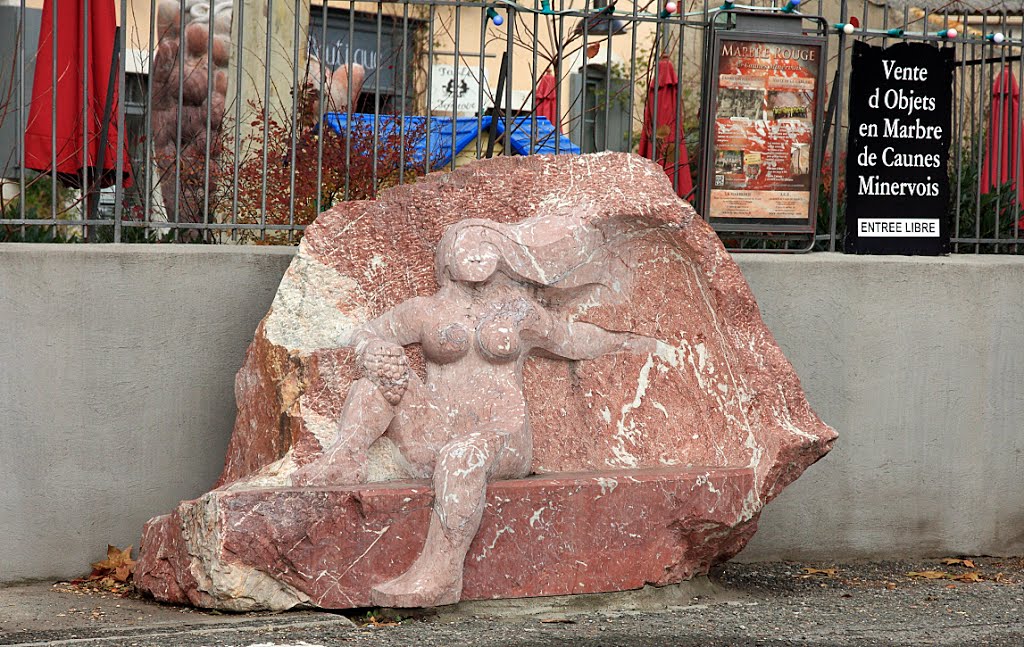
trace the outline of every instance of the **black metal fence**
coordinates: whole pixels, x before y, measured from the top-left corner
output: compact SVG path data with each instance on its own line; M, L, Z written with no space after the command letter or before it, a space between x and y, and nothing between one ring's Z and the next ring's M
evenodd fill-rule
M1005 69L1014 71L1018 92L1024 89L1021 11L999 4L956 14L862 0L807 0L797 8L787 2L730 3L588 0L335 2L309 7L300 1L120 0L121 25L113 29L113 0L84 0L86 23L71 20L71 3L51 3L50 11L4 6L9 46L0 75L0 172L3 188L0 240L151 242L256 242L294 244L317 214L340 201L371 198L385 188L490 155L638 151L663 163L680 196L699 193L700 124L711 112L700 92L708 26L723 9L818 14L829 23L826 120L815 238L808 240L730 234L726 244L737 248L789 250L841 249L844 230L847 83L853 39L886 45L903 39L955 48L954 133L949 171L953 196L949 204L954 252L1019 253L1023 210L1016 178L1020 151L997 156L996 182L982 176L982 163L989 154L994 82ZM669 127L651 120L672 96L674 122ZM677 75L674 95L660 93L669 73Z

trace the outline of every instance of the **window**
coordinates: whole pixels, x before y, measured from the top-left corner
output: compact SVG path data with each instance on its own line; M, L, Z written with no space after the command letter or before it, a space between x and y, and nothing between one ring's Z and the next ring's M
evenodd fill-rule
M128 163L133 180L132 187L123 189L124 218L130 218L129 210L133 207L141 207L144 203L148 182L146 161L147 143L145 138L148 78L148 74L126 72L124 99L125 112L124 145L128 152ZM101 190L100 197L99 218L113 218L115 214L115 186L110 186Z
M570 137L584 153L607 151L627 151L629 146L628 135L630 126L629 93L628 80L621 78L613 72L609 75L604 65L590 65L570 75Z
M392 114L401 110L403 76L409 87L404 94L407 103L411 103L413 82L412 65L414 50L413 36L423 23L412 18L406 23L401 16L382 16L379 25L377 16L332 8L315 7L311 8L308 37L309 53L321 59L329 73L350 62L362 65L366 73L361 93L354 101L354 112L374 113L376 106L381 114ZM406 61L402 61L403 48Z

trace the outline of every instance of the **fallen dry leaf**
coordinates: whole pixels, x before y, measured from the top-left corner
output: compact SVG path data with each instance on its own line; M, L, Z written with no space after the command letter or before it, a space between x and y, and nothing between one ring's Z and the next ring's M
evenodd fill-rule
M102 561L91 564L93 570L89 577L90 580L103 580L110 578L117 582L127 582L133 573L136 562L131 558L132 546L122 550L112 545L107 546L107 559Z
M954 574L941 571L922 571L920 572L912 572L908 573L908 577L914 577L928 579L947 579L965 582L980 582L985 580L977 571L971 571L959 574Z
M952 579L963 582L977 582L984 581L984 578L979 575L975 570L955 576L950 576L950 579Z
M806 567L802 569L806 575L824 575L828 577L834 577L838 574L838 569L834 568L830 568L822 569Z
M928 579L946 579L950 577L949 573L938 571L932 571L928 571L912 572L907 573L909 577L923 578Z
M539 620L541 623L548 624L576 624L576 621L568 618L547 618Z
M943 564L948 565L961 565L967 568L976 568L975 564L972 560L968 559L952 558L946 558L941 560Z

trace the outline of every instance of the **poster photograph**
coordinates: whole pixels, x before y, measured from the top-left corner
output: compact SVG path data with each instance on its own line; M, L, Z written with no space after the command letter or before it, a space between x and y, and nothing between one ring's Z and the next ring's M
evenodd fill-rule
M813 159L820 117L819 102L822 49L821 43L769 42L756 38L738 39L721 38L717 45L716 77L714 83L714 119L710 135L709 178L710 188L705 212L712 223L734 223L737 229L749 228L756 223L768 223L769 230L773 225L809 227L816 189Z

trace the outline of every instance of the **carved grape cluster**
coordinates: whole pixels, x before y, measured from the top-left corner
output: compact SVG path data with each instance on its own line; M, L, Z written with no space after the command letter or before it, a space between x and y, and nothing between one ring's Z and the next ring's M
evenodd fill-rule
M394 405L398 404L405 392L408 385L409 375L409 366L407 358L401 346L382 342L369 345L362 355L362 363L366 377L376 384L389 404Z

